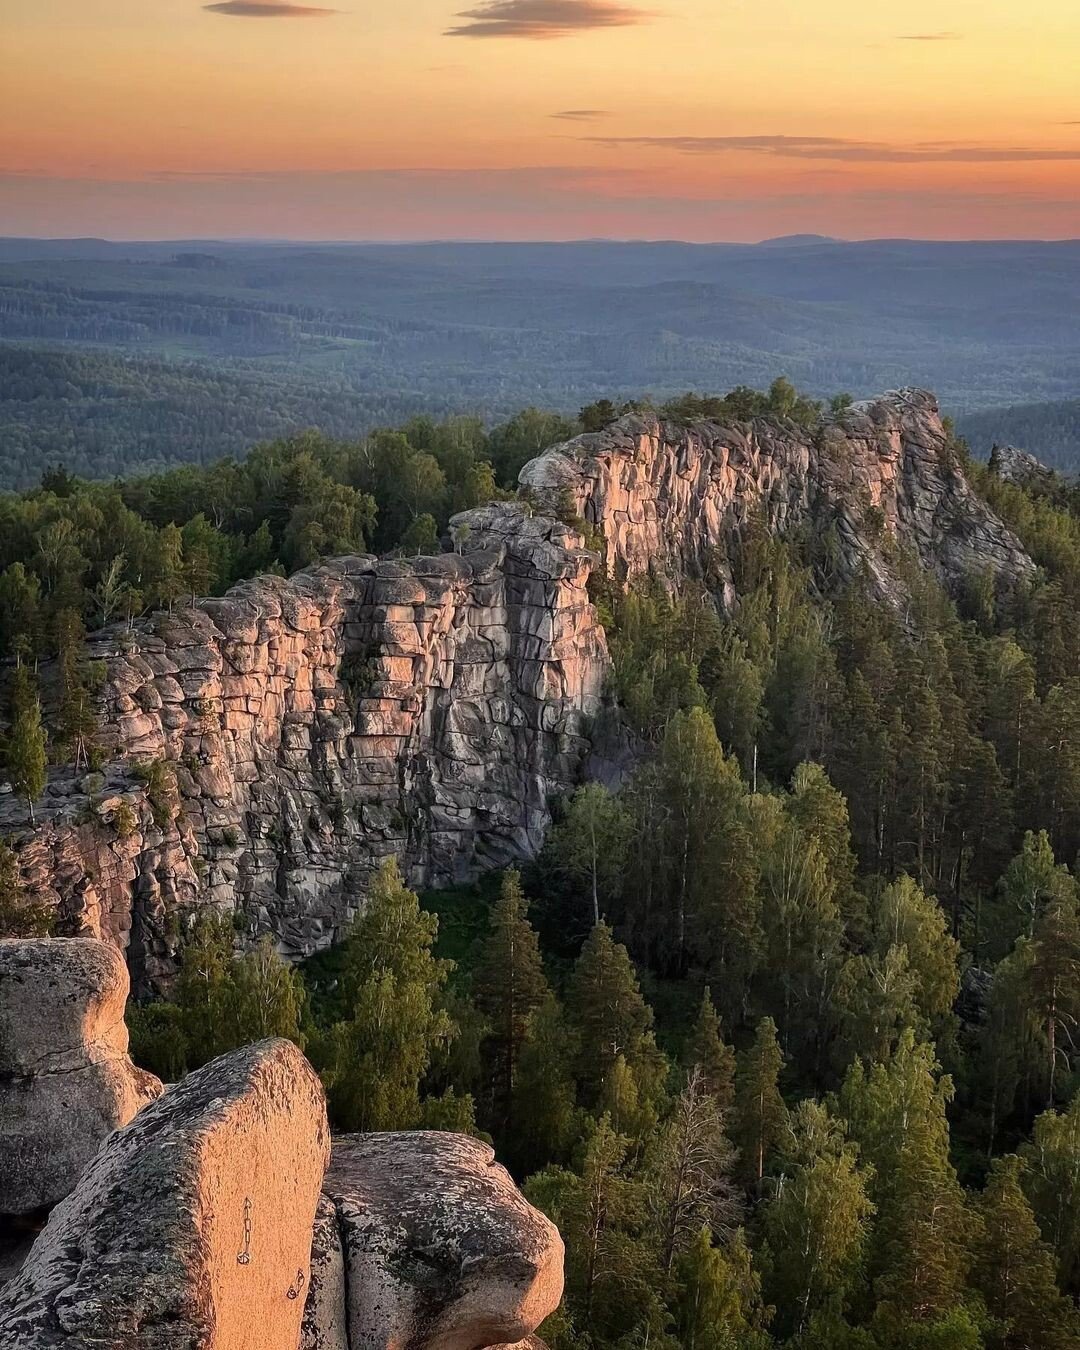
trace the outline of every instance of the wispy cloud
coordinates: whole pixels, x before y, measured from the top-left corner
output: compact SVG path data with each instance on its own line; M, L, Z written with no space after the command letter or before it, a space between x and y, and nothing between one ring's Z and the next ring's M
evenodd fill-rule
M641 136L635 137L591 136L578 139L613 148L633 145L669 149L681 153L697 155L714 155L734 152L753 153L791 159L880 163L988 163L1080 161L1080 149L968 145L943 142L922 142L907 146L819 136L757 135L753 136Z
M458 13L456 17L464 21L445 30L448 36L477 38L510 37L533 39L558 38L593 29L629 26L645 22L654 16L647 11L621 4L613 0L485 0L476 7Z
M555 119L582 122L587 122L602 119L610 115L609 111L594 109L570 109L555 112L549 115Z
M937 31L939 32L904 34L897 35L897 41L931 42L948 41L958 40L963 36L959 33L950 31Z
M273 0L220 0L220 2L207 4L203 6L206 11L236 17L263 18L319 18L329 16L340 12L334 9L287 3L277 3Z

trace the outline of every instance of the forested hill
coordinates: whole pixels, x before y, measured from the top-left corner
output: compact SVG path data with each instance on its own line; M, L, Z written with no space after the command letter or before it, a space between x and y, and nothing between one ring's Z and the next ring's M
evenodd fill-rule
M601 394L620 400L650 395L660 402L684 389L768 384L780 370L818 398L845 389L862 398L896 385L934 387L950 413L1074 396L1080 382L1080 243L936 243L896 240L856 242L796 239L751 246L640 243L353 245L188 243L111 245L100 241L0 241L0 342L41 349L53 365L72 352L79 366L61 391L47 372L0 408L0 486L25 485L30 454L60 452L80 471L100 477L233 453L263 437L316 426L331 434L359 432L418 413L469 413L497 422L527 403L569 413ZM106 356L99 403L83 378L94 356Z
M39 489L1 500L0 640L7 660L8 776L25 797L49 796L0 856L0 921L8 931L55 923L26 872L63 884L74 914L131 943L132 964L170 948L179 964L168 994L131 1012L136 1055L169 1080L231 1046L276 1033L301 1041L326 1083L336 1129L482 1129L567 1240L566 1306L543 1331L553 1350L1075 1350L1080 1343L1080 885L1080 517L1074 495L1050 479L1025 488L972 461L917 390L824 411L781 380L769 392L680 399L663 410L590 405L572 427L527 414L490 436L473 422L419 422L347 445L310 438L259 448L246 461L109 484L82 484L54 471ZM512 832L502 773L521 733L561 771L591 746L632 746L605 780L566 783L537 856L421 902L389 857L393 838L440 850L460 825L461 791ZM298 969L250 931L271 920L296 937L283 895L309 900L326 864L362 831L377 842L367 891L347 868L340 897L362 913ZM189 604L190 593L372 546L395 555L249 583L229 598ZM399 740L424 691L450 771L436 777L428 741L397 763ZM237 918L181 902L185 894L241 894L255 872L271 882ZM653 569L635 564L633 527L680 525ZM95 714L103 687L133 753L120 763ZM138 921L101 898L122 891L138 868ZM451 547L438 550L450 510L472 507ZM83 627L112 624L87 657ZM531 459L520 499L504 486ZM280 742L267 746L270 712L280 714ZM299 780L295 763L319 765L320 778ZM583 439L533 458L581 427ZM625 570L593 563L609 547Z

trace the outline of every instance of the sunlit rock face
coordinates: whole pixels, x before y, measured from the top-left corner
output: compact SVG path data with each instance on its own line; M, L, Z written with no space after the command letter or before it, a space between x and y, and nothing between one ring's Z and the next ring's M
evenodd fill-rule
M90 654L106 666L101 712L108 763L97 777L54 772L34 830L11 796L0 807L0 833L14 836L26 885L57 907L61 932L101 936L125 949L137 993L168 983L184 921L201 905L235 915L239 942L269 932L283 954L297 958L331 944L356 912L374 868L393 854L413 886L441 885L531 857L544 841L552 798L578 784L596 754L610 666L606 641L585 587L598 566L621 581L652 572L671 589L700 578L727 608L737 603L734 580L740 543L758 522L777 535L810 534L826 581L864 573L881 598L903 614L911 574L929 570L954 590L989 572L1005 588L1034 571L1021 545L970 488L931 394L903 389L852 407L810 431L782 419L685 427L635 415L546 452L521 471L526 500L470 510L451 522L454 551L417 559L342 558L296 575L246 580L224 596L94 637ZM586 524L592 553L577 530L554 518L569 508Z
M89 1164L72 1193L53 1210L18 1274L0 1289L0 1344L13 1350L81 1350L164 1350L198 1346L206 1350L295 1350L299 1342L311 1251L312 1224L330 1151L324 1094L317 1075L294 1044L272 1039L212 1060L139 1112L129 1125L111 1135Z
M58 778L19 846L24 879L39 896L54 898L64 931L101 935L126 948L137 989L168 978L182 915L201 904L236 913L241 933L271 932L286 955L300 956L330 943L356 910L372 871L387 855L396 855L413 885L443 884L530 856L542 843L552 796L577 782L609 667L606 643L584 586L595 562L576 531L515 504L497 504L454 519L459 551L413 560L341 559L290 578L263 577L127 631L111 630L94 639L91 655L105 662L102 739L112 756L98 782ZM146 766L157 760L168 767L146 784Z
M10 1217L45 1210L69 1194L106 1136L129 1122L139 1109L162 1093L162 1084L152 1075L135 1067L128 1055L128 1036L124 1015L130 979L122 956L113 945L86 939L0 939L0 1229Z
M906 388L856 404L811 432L783 419L759 419L730 428L705 421L685 428L653 417L626 416L603 432L588 434L546 452L523 468L520 482L541 502L569 494L579 515L603 536L607 569L624 578L658 571L676 585L684 578L706 579L732 603L731 558L755 515L771 530L781 536L808 526L836 551L830 561L845 576L865 568L884 600L900 605L904 592L898 555L905 552L951 587L986 569L1009 582L1034 570L1021 545L969 486L931 393Z

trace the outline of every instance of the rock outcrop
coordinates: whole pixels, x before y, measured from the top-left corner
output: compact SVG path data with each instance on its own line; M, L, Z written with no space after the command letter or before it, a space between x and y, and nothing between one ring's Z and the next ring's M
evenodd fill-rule
M534 855L543 840L552 796L577 784L594 747L609 666L605 639L585 586L599 559L583 547L583 535L543 512L572 506L602 546L607 570L624 579L652 570L676 588L684 578L703 578L727 606L735 602L732 565L749 521L758 515L777 533L811 528L820 534L835 575L865 569L886 602L904 606L903 554L956 588L974 573L991 572L1006 586L1034 571L1021 545L969 487L931 395L907 389L850 408L810 432L784 419L687 427L634 415L546 452L521 472L528 502L493 504L454 518L455 552L411 560L341 559L285 579L265 577L242 583L224 596L95 637L90 654L103 664L103 773L78 778L55 771L33 831L11 796L0 809L0 833L14 836L26 885L57 908L62 932L101 936L126 949L138 993L168 982L184 917L201 904L236 913L245 940L269 932L284 955L299 957L330 944L357 910L373 867L395 853L412 885L442 885Z
M126 948L138 989L144 990L170 971L180 915L201 904L239 913L250 933L271 932L286 955L301 956L328 944L357 910L369 874L387 854L397 854L412 884L444 884L534 853L544 838L551 794L575 784L588 749L588 721L600 706L608 664L606 643L584 586L595 560L576 531L512 504L496 504L455 519L460 552L410 561L345 558L285 580L266 576L237 586L228 595L96 638L90 654L106 666L102 739L112 758L98 780L56 778L38 812L39 826L18 841L23 878L39 896L55 900L64 930L98 934Z
M524 467L520 482L542 502L569 494L579 515L602 535L608 571L623 578L657 571L676 585L683 578L705 578L733 603L730 560L740 534L755 513L761 513L769 530L782 535L810 523L820 531L835 529L841 570L849 575L865 565L885 601L900 605L905 590L892 561L897 547L907 550L951 588L974 572L990 570L1009 582L1034 571L1022 546L972 490L950 445L935 398L923 390L905 389L855 404L811 433L784 419L763 419L728 427L706 422L683 427L651 417L628 415L603 432L588 434L551 449Z
M1055 471L1040 461L1035 455L1013 446L994 444L989 459L989 470L1003 481L1042 491L1051 491L1060 480Z
M527 1203L489 1147L465 1136L432 1132L346 1136L336 1140L323 1191L329 1204L320 1209L312 1255L312 1285L305 1317L303 1350L470 1350L495 1344L540 1344L529 1340L538 1325L559 1306L563 1285L563 1244L555 1226Z
M135 1067L128 1056L128 1033L123 1019L130 980L122 955L116 948L100 941L72 939L0 939L0 1215L29 1214L53 1205L71 1192L106 1135L128 1123L139 1109L161 1093L159 1080Z
M0 1343L8 1350L79 1350L88 1345L107 1350L297 1350L306 1293L312 1226L330 1148L322 1086L300 1051L286 1041L266 1041L215 1060L170 1089L109 1140L91 1162L74 1191L55 1208L18 1275L0 1290Z

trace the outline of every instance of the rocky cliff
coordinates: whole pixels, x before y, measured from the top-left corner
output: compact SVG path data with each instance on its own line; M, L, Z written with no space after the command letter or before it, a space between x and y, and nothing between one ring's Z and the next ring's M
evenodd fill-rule
M412 884L443 884L535 853L548 823L550 798L580 780L608 671L608 650L585 586L600 558L584 548L582 535L553 517L569 503L602 547L606 569L623 580L653 569L675 587L686 577L706 577L723 604L733 604L732 565L742 532L756 514L778 533L808 527L830 534L841 574L865 567L885 601L900 605L905 591L896 560L906 552L954 588L970 573L990 570L1008 584L1034 570L1019 543L971 490L952 451L932 395L907 389L855 406L811 432L784 420L681 426L635 415L545 453L522 470L526 502L494 504L454 518L455 551L414 560L341 559L286 579L266 577L243 583L224 596L95 637L91 654L106 665L101 707L107 768L86 778L56 773L32 831L11 799L0 813L0 833L15 834L24 879L60 910L62 932L103 935L127 949L137 990L168 976L182 914L199 904L234 913L246 933L272 932L285 954L302 955L330 943L361 901L367 876L384 855L397 854Z
M896 567L897 553L906 551L953 589L971 574L988 570L1009 581L1035 570L1021 544L972 490L951 445L933 394L906 388L852 406L811 432L783 419L762 419L729 427L707 422L682 427L650 417L627 416L609 428L552 448L523 468L521 482L541 503L570 495L578 514L603 537L606 567L622 579L656 570L676 583L681 577L708 578L732 604L731 561L742 532L756 513L774 533L783 534L804 527L835 531L840 571L848 576L865 567L884 600L900 605L904 588Z

